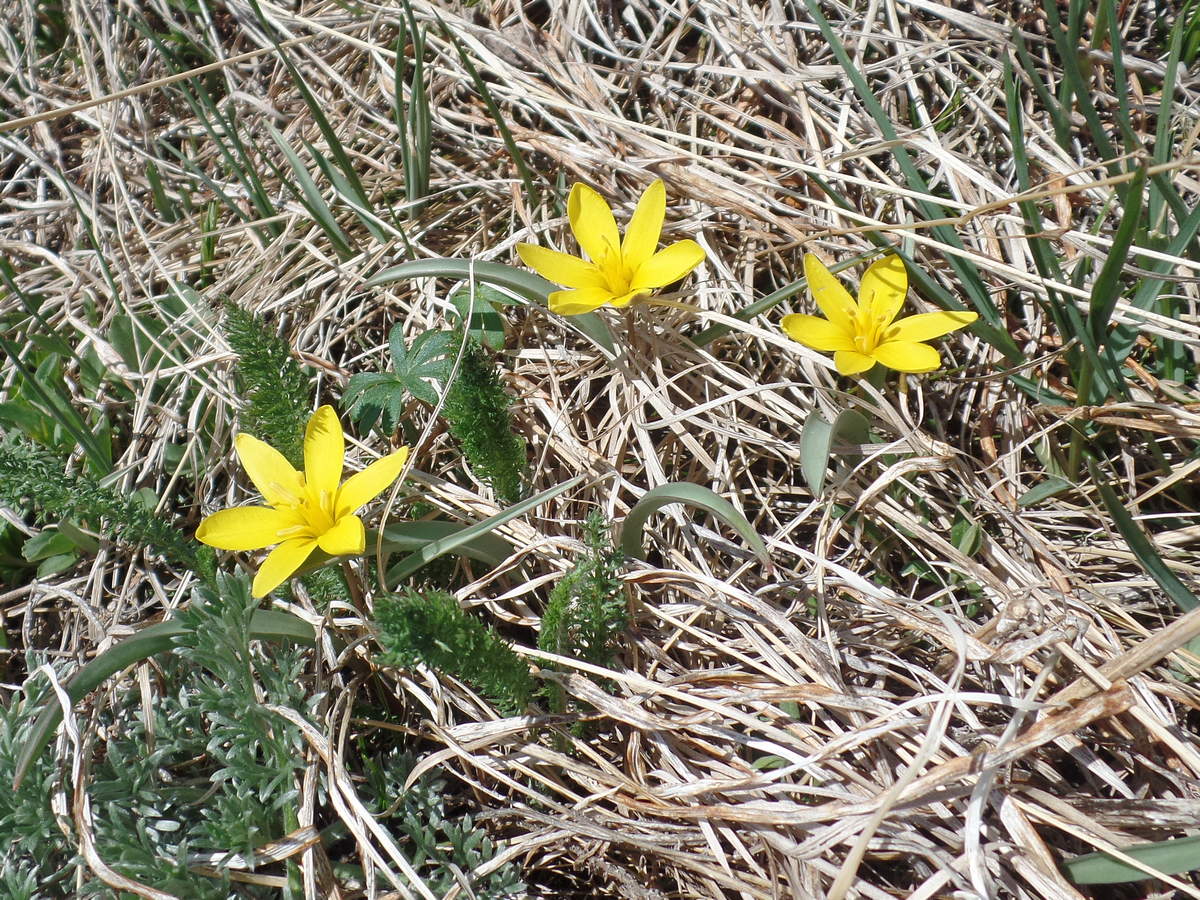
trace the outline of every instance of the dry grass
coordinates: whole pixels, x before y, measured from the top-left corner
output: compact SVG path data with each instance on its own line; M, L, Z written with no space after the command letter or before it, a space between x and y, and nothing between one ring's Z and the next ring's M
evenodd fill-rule
M961 250L935 238L879 130L801 5L789 3L489 3L448 9L413 0L418 22L444 21L482 74L544 190L530 198L456 49L432 26L427 61L434 130L430 203L405 231L414 255L514 261L517 240L571 247L556 185L587 180L626 214L651 177L664 178L671 199L666 236L697 238L709 256L679 297L699 312L652 306L607 316L622 352L613 360L544 309L517 308L503 357L540 491L582 471L589 483L507 527L520 553L458 594L530 647L548 587L579 550L579 522L597 505L616 522L646 490L670 480L703 483L741 508L770 548L774 569L765 572L734 535L676 508L656 518L648 558L626 569L634 623L604 692L567 658L566 691L595 710L587 740L544 718L499 719L462 685L430 673L387 673L427 749L421 768L445 767L544 895L705 898L1082 897L1056 867L1071 854L1182 833L1200 815L1196 658L1174 651L1200 630L1196 613L1182 619L1138 566L1088 482L1034 505L1015 500L1047 477L1044 448L1079 410L1036 404L1005 379L1005 358L970 334L943 344L950 373L849 393L826 359L786 339L773 311L703 349L687 337L799 277L805 249L837 262L870 248L868 231L903 241L930 275L957 294L949 257L969 258L999 306L1024 297L1027 317L1009 316L1029 377L1069 393L1055 364L1063 339L1028 300L1051 290L1086 299L1088 285L1046 283L1034 266L1017 206L1001 74L1014 21L1049 72L1057 66L1041 12L1018 4L983 16L924 0L823 7L955 223ZM239 408L215 314L184 320L194 352L147 375L129 370L105 338L113 316L153 313L177 284L198 284L206 308L232 299L275 321L317 377L318 398L336 401L350 373L379 369L387 328L402 321L411 335L445 321L449 284L427 281L366 290L364 280L407 254L401 238L377 242L343 203L334 209L361 252L340 261L323 233L259 160L281 235L266 241L245 192L165 78L171 73L131 22L135 11L170 22L227 61L207 77L248 137L275 152L265 126L324 147L321 134L247 3L231 0L187 14L165 0L100 7L66 0L70 62L50 71L29 51L6 59L0 104L39 123L1 128L0 246L48 323L73 344L93 349L138 398L74 395L80 407L107 406L121 426L120 486L155 490L163 513L189 522L241 496L229 447ZM391 108L395 6L307 2L261 5L325 110L373 200L394 199L403 178ZM6 626L26 644L80 657L187 600L177 574L107 545L91 566L5 594ZM352 672L315 655L312 679L343 686L318 729L307 725L312 778L325 769L335 801L308 796L300 824L343 818L381 896L409 896L402 853L356 799L347 756L367 723L355 718ZM1163 385L1148 372L1130 402L1097 411L1118 436L1125 501L1143 504L1194 477L1196 384ZM1113 182L1086 145L1066 155L1031 98L1025 120L1044 213L1065 267L1106 254L1115 224ZM880 435L814 498L800 475L798 437L809 415L851 405L870 412ZM497 510L483 485L444 481L458 454L438 427L415 450L414 494L452 516L474 519ZM1177 258L1178 319L1117 307L1117 318L1198 351L1197 265ZM223 210L204 284L199 250L205 204L213 196L159 149L165 135L239 204L251 225ZM1164 175L1196 203L1196 82L1176 86L1184 138ZM1161 46L1137 31L1155 14L1135 2L1127 66L1148 94L1161 78ZM1194 581L1196 527L1148 524L1174 572ZM149 157L172 195L191 193L192 213L168 222L150 199ZM313 851L297 856L312 896L341 896ZM9 33L33 42L38 5L10 0ZM949 534L966 517L983 531L978 551L965 556ZM1092 55L1097 104L1108 109L1106 60ZM356 609L333 611L346 636L365 634ZM854 212L839 210L814 176L850 198ZM293 608L319 623L324 612L302 602ZM1168 468L1146 464L1151 442ZM1186 875L1177 895L1200 897Z

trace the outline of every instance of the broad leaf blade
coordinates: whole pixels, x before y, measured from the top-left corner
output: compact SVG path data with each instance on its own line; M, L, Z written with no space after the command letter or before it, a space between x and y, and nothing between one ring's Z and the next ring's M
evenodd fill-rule
M681 503L702 509L727 524L741 535L768 567L771 563L765 544L742 513L728 501L704 486L683 482L674 482L651 489L629 511L621 528L620 547L627 557L643 558L643 535L646 523L651 514L666 505Z
M833 454L833 447L841 440L855 444L867 443L869 439L869 421L856 410L847 409L840 412L831 424L815 412L808 417L804 424L799 441L802 474L814 496L819 496L823 490L828 466Z
M1200 868L1200 835L1182 838L1135 845L1120 849L1122 853L1163 874L1170 875L1180 874ZM1077 884L1112 884L1144 880L1155 877L1104 852L1096 852L1069 859L1063 865L1069 877Z

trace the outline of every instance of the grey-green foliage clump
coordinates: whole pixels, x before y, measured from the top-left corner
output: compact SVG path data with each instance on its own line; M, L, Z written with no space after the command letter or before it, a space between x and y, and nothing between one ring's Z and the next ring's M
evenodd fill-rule
M513 715L524 712L532 693L532 681L528 666L491 627L464 611L452 596L443 592L407 592L377 603L376 627L383 652L378 659L382 664L406 667L421 663L460 679L506 714Z
M482 877L473 874L496 856L496 847L483 829L477 826L470 815L452 816L446 810L447 784L444 779L425 776L406 789L404 784L416 761L411 754L392 750L376 760L366 760L366 794L373 798L374 811L392 832L406 836L409 859L435 897L447 896L463 876L470 882L470 892L462 894L484 900L502 900L525 896L519 866L509 863Z
M216 587L198 587L192 603L179 617L190 626L172 653L161 655L164 684L152 708L153 742L137 692L115 692L113 704L101 712L102 753L94 752L88 787L97 852L117 872L174 895L202 900L279 897L277 888L232 885L228 878L191 872L190 854L202 854L208 868L220 870L222 858L249 853L297 828L298 782L306 764L305 743L299 729L267 706L285 707L312 721L319 698L303 678L307 659L304 649L272 647L268 654L251 643L247 627L257 605L245 577L218 576ZM112 891L79 865L74 837L62 834L49 805L60 772L52 754L42 753L18 790L0 791L0 890L19 897L30 873L39 880L37 897L109 897ZM41 681L34 677L7 708L0 707L0 773L11 773L44 700L32 694Z
M307 651L303 648L273 646L266 652L249 638L250 620L259 603L251 597L247 577L220 575L217 588L200 588L178 619L188 626L172 653L162 657L167 682L153 707L155 740L150 746L137 702L114 709L103 761L95 770L91 793L99 853L120 872L184 898L279 897L277 889L233 887L227 879L203 876L188 870L187 854L245 855L297 829L298 785L305 763L305 742L300 729L267 706L285 707L312 722L320 697L306 681Z
M48 695L46 681L39 678L28 680L6 705L0 703L0 774L6 789L0 791L0 889L5 897L34 897L47 895L38 893L38 889L65 896L68 890L62 883L70 881L76 866L74 850L64 839L50 806L56 775L56 765L51 755L45 752L34 759L28 774L18 789L12 790L10 784L17 760L29 740L34 724ZM32 656L27 656L27 666L32 670L39 664Z
M618 573L624 561L624 554L612 545L603 516L596 510L584 523L584 539L587 550L568 574L557 583L552 591L543 617L538 643L540 649L560 655L575 658L597 666L607 667L612 663L616 638L627 628L628 616L623 588ZM551 705L558 713L565 710L565 700L557 688L551 685Z
M524 439L515 433L509 410L511 399L503 388L496 366L474 338L467 338L467 345L462 355L456 376L449 386L442 412L454 436L476 475L489 482L501 503L512 504L520 501L527 465Z
M231 303L226 308L223 330L230 345L238 357L236 376L238 390L248 403L240 414L242 430L271 444L295 467L303 467L303 436L310 413L310 380L292 355L290 347L257 315Z
M0 439L0 504L14 508L31 508L38 522L45 526L56 525L67 520L87 523L114 541L151 549L170 561L188 568L207 580L211 579L214 566L213 555L136 498L108 487L92 476L64 472L64 463L51 453L21 438L7 436Z

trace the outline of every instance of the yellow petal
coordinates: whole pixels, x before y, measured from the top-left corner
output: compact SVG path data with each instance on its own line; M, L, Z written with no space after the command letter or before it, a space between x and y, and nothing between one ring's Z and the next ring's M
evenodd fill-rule
M593 262L600 262L619 251L620 239L616 223L608 203L593 189L581 183L573 185L568 200L568 219L577 241Z
M399 475L409 455L409 447L403 447L372 463L363 470L353 475L342 484L338 491L335 514L339 519L355 512L392 484Z
M626 230L621 246L621 252L625 265L632 271L636 272L654 253L658 245L664 219L666 202L665 188L662 181L656 179L642 195Z
M809 289L815 301L825 317L846 332L853 332L853 322L858 312L858 306L845 288L814 254L806 253L804 259L804 268Z
M256 598L263 597L277 587L298 569L317 546L317 542L310 537L285 541L274 549L264 560L253 582L251 595Z
M325 552L333 556L352 554L362 554L365 549L365 530L362 522L356 515L346 515L339 519L332 528L327 531L318 538L318 546Z
M626 307L633 301L648 294L646 290L632 290L611 299L608 303L615 308L622 308Z
M266 443L245 433L239 433L235 439L235 449L242 464L255 486L271 506L289 506L299 504L304 498L304 479L284 457L281 453Z
M871 265L864 274L860 286L858 306L862 314L881 324L891 323L899 313L907 293L907 273L903 262L897 254L889 254Z
M635 271L630 286L630 290L640 290L663 287L681 279L689 273L705 259L704 250L693 240L684 240L675 243L654 254Z
M886 333L885 341L896 340L910 342L920 342L934 339L971 324L979 317L977 313L964 311L941 311L916 315L896 321Z
M518 254L524 264L549 281L571 288L604 287L605 283L604 276L595 265L580 258L547 248L520 242L517 246Z
M307 425L304 442L305 479L310 499L319 503L322 494L327 494L331 505L337 492L343 469L344 455L344 436L340 423L332 406L324 405L314 412Z
M873 355L877 361L890 368L906 373L915 374L933 371L940 367L941 362L937 349L927 344L904 341L887 341L876 348Z
M875 359L853 350L841 350L834 353L834 360L837 370L843 375L854 375L871 369L876 363Z
M200 524L196 532L196 539L206 545L225 550L240 551L260 549L278 543L281 539L278 532L304 525L304 521L295 508L278 509L260 506L249 506L221 510L206 517Z
M781 321L781 327L788 336L807 347L823 352L831 352L841 350L850 351L854 350L853 335L844 331L827 319L803 314L793 314L784 317Z
M590 312L614 299L612 292L605 288L586 288L575 290L553 292L549 295L548 300L550 310L561 315L574 315Z

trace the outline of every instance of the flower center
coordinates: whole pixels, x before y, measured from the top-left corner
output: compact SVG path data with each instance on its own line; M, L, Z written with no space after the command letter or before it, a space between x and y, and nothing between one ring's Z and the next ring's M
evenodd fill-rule
M328 490L315 491L312 485L306 483L303 497L298 498L295 505L306 524L306 528L298 528L290 530L307 530L314 536L318 536L330 530L335 523L334 513L335 498Z
M856 350L865 355L871 355L883 341L884 336L885 324L881 319L868 315L859 315L854 324L854 345Z
M625 263L619 248L609 245L607 251L599 262L598 266L604 278L608 289L615 296L621 296L629 292L633 274Z

